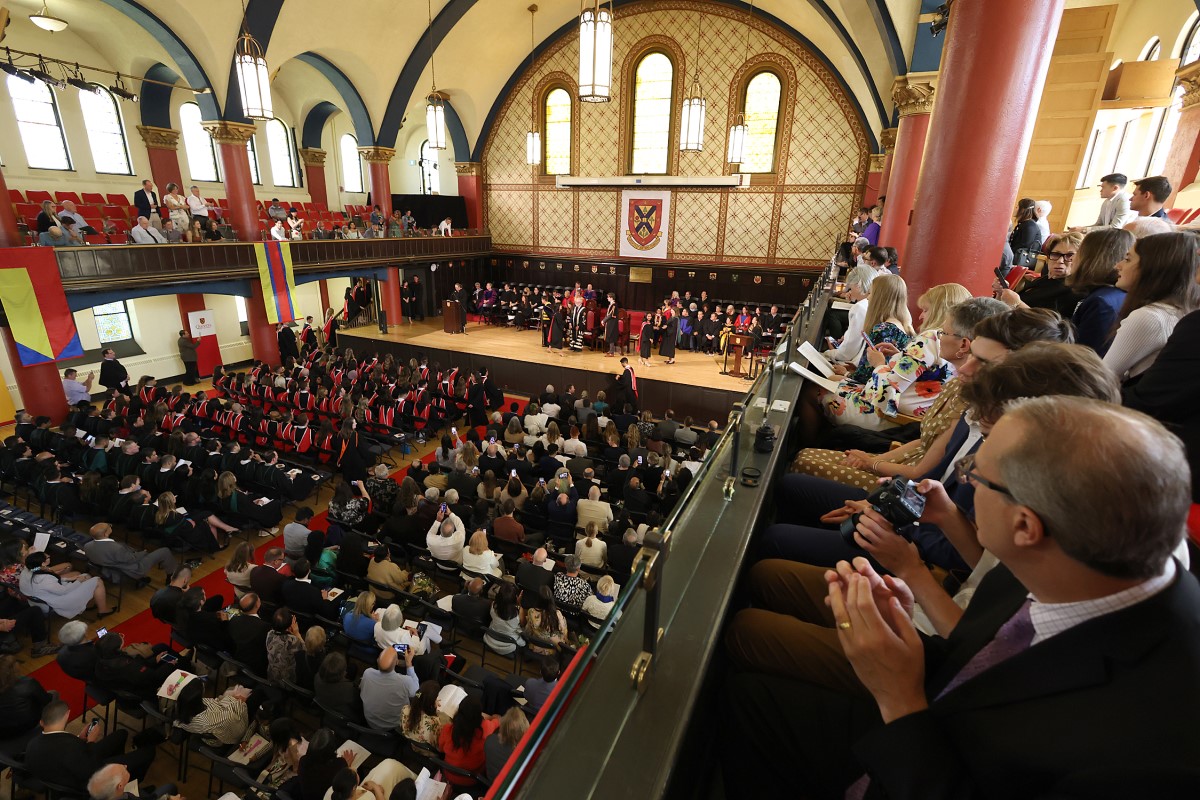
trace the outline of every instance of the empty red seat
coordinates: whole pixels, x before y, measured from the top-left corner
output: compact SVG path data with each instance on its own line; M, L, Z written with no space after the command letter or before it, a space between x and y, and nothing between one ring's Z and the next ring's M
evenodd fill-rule
M122 220L126 219L127 210L125 206L109 205L104 205L101 210L101 216L109 218L113 220Z
M118 232L127 233L129 229L129 227L123 220L119 219L113 219L111 220L113 228Z
M80 205L77 209L80 214L86 219L90 220L100 218L102 215L102 209L93 205Z
M109 242L112 244L128 244L128 236L124 233L115 233L108 236Z
M54 199L49 192L41 190L27 190L26 195L29 202L40 204L41 202Z
M90 205L99 206L105 205L105 199L102 194L93 192L85 192L81 194L82 202Z
M27 227L32 231L36 230L37 226L37 214L33 215L25 215L23 218Z
M223 209L229 209L229 202L227 198L218 198L217 203L218 206Z
M9 192L10 201L15 204L23 203L25 200L23 193L19 190L14 189L10 189Z
M55 199L60 203L64 201L71 201L77 204L81 202L77 193L72 191L55 191Z
M108 244L108 238L102 234L98 234L94 235L84 235L84 241L90 245L101 245Z
M23 202L16 205L16 211L19 216L31 216L36 217L40 211L40 206L35 203L25 203Z
M117 193L109 193L104 196L108 204L120 206L124 207L129 205L129 198L123 194Z

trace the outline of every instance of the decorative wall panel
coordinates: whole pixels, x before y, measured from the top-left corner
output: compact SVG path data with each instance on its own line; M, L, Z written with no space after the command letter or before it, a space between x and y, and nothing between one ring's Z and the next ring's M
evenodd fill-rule
M574 167L577 176L626 175L630 91L628 80L635 59L649 41L670 53L675 62L675 119L694 68L697 15L703 10L702 80L708 102L704 152L671 154L672 174L701 177L730 173L724 159L729 124L740 105L744 82L762 66L774 70L783 83L775 175L755 175L752 187L731 189L676 189L672 196L670 256L678 259L798 267L826 264L840 232L845 230L862 194L869 161L869 149L862 122L838 82L822 62L783 31L737 8L687 0L651 0L619 7L614 26L614 99L608 104L575 104ZM604 189L562 189L525 162L525 134L535 113L539 121L546 89L577 72L578 36L571 32L549 46L516 85L500 111L484 149L485 219L497 250L585 256L616 256L620 191Z

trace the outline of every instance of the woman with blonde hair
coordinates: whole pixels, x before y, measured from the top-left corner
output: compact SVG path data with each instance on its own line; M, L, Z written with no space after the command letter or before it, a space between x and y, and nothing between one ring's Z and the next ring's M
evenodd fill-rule
M592 596L586 598L582 605L582 609L588 617L588 622L594 627L598 628L600 622L606 619L611 611L616 599L619 588L611 576L605 574L597 582Z
M484 472L477 488L477 498L483 500L492 502L496 502L500 494L500 489L495 472L490 469Z
M1047 308L1055 311L1066 319L1070 319L1081 297L1069 283L1065 280L1072 272L1084 238L1083 231L1049 236L1043 248L1045 255L1045 266L1040 275L1028 274L1016 285L1016 291L1012 291L998 279L993 283L993 296L1012 307L1027 306L1033 308Z
M163 197L163 203L168 209L169 217L175 224L175 229L182 233L187 230L190 216L185 198L179 185L170 182L166 188L166 192Z
M562 439L559 427L557 421L550 421L547 426L545 434L540 439L547 447L552 444L557 444L561 448Z
M352 608L343 614L342 621L343 629L347 636L356 642L373 642L374 628L379 616L375 610L377 596L372 591L368 590L359 593Z
M948 283L931 287L918 298L917 304L921 313L916 328L919 333L935 333L946 324L951 308L973 297L971 292L959 283Z
M154 516L155 528L163 532L168 545L177 547L181 545L206 552L214 552L228 543L228 535L220 538L206 522L192 520L177 509L176 498L174 494L168 491L160 494L156 500L157 510Z
M282 518L281 503L279 499L256 498L238 489L236 476L231 471L224 471L217 478L217 506L222 510L247 519L253 522L269 533L273 533L273 528L278 525Z
M596 522L588 522L585 531L585 537L576 541L575 555L579 557L582 564L595 569L603 569L607 561L607 543L598 538L598 531Z
M486 532L481 529L473 533L462 553L462 565L464 569L477 574L485 574L500 578L503 574L500 559L494 552L490 550Z
M519 706L512 706L501 718L499 726L484 742L485 764L485 776L492 781L497 777L515 748L529 728L529 719Z
M251 572L256 566L253 561L253 547L246 541L236 547L225 568L226 579L234 589L235 595L239 599L244 595L252 590L249 577Z

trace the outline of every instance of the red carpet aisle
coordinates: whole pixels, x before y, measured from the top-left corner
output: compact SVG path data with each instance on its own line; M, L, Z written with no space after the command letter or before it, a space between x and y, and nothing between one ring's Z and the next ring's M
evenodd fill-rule
M46 690L57 690L61 698L70 704L73 719L84 712L84 696L82 683L66 675L56 662L52 661L30 673ZM169 642L170 627L154 618L148 609L119 624L111 626L110 630L122 633L127 643L142 642ZM227 602L232 602L233 593L232 588L225 578L223 564L228 560L234 545L216 555L215 560L220 566L204 577L194 581L193 585L202 587L208 596L223 594ZM282 535L263 540L255 549L255 563L262 563L262 555L269 547L282 545ZM327 512L323 509L313 520L310 527L323 530L327 528ZM520 414L524 411L525 399L505 395L505 408L512 402L518 402ZM408 462L390 476L399 483L407 474ZM420 459L426 464L434 460L434 449ZM162 579L157 572L154 579L155 586L161 586ZM89 627L93 630L104 623L89 622ZM482 438L485 427L476 429ZM437 442L431 439L430 443L436 450Z

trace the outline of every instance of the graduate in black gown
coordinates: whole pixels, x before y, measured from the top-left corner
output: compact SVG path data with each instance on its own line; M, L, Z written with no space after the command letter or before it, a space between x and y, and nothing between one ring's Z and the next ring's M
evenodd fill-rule
M648 314L643 318L639 342L639 362L645 365L649 365L652 354L653 339L654 333L654 325L652 315Z
M678 337L679 321L678 313L674 312L663 324L662 336L659 353L662 357L666 358L666 364L675 364L674 360Z
M604 317L604 335L607 348L606 357L613 357L617 349L620 336L620 322L618 314L618 308L613 296L609 294L609 304Z
M552 351L561 356L564 356L562 349L564 345L565 329L567 320L565 309L560 306L556 307L550 320L549 331L549 346Z

